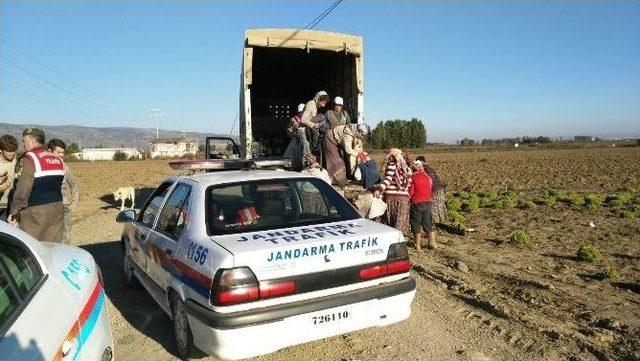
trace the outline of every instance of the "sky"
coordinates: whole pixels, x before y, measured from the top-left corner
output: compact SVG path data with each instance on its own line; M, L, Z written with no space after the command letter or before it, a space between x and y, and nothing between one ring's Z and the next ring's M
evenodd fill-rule
M527 135L568 136L576 134L640 134L640 1L517 1L344 1L314 29L361 35L364 39L365 119L372 126L382 120L420 118L426 124L429 141L450 142L466 137L477 139ZM64 125L155 127L149 110L161 108L160 128L175 130L230 133L238 110L239 81L244 30L251 28L303 28L333 1L236 2L124 1L111 2L81 1L4 1L0 1L0 122Z

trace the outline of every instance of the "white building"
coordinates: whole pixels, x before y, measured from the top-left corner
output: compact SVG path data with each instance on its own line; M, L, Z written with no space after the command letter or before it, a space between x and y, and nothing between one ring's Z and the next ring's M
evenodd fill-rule
M79 153L75 153L72 155L81 160L91 161L100 160L113 160L114 156L117 152L121 152L126 154L128 158L141 158L141 153L135 148L85 148Z
M186 155L193 155L195 156L198 150L198 142L196 139L185 137L179 137L175 138L159 138L154 140L150 145L150 157L153 158L159 157L164 158L182 157Z

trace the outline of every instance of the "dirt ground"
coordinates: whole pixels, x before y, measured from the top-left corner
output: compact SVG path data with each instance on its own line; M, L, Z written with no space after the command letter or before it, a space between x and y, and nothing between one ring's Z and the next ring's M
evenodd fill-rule
M466 226L476 230L463 237L439 232L437 250L423 253L411 252L418 291L409 320L387 327L369 329L293 347L256 358L262 360L318 359L322 360L389 359L452 360L539 360L640 360L640 213L633 219L624 219L605 209L592 214L557 204L533 209L485 209L466 215ZM81 188L81 205L73 219L72 243L91 251L103 270L107 294L110 300L109 311L118 360L173 360L176 353L170 320L144 291L132 291L123 286L118 241L122 227L114 221L117 210L109 193L122 186L133 186L139 189L138 206L151 188L172 172L163 160L122 162L70 163ZM426 157L446 183L448 192L464 189L482 190L512 187L523 190L553 187L570 191L612 193L624 189L640 189L640 148L543 149L463 152L426 152ZM576 251L584 242L596 246L603 256L599 262L587 263L577 260ZM508 241L514 229L525 229L534 239L530 246L521 246ZM620 273L617 279L603 280L598 274L611 267Z

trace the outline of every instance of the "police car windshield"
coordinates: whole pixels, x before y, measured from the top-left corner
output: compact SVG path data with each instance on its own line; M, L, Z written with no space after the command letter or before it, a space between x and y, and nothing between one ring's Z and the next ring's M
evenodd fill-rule
M317 178L298 178L294 179L251 181L213 186L207 189L206 221L209 235L216 235L248 232L310 225L356 219L361 217L356 210L327 183Z

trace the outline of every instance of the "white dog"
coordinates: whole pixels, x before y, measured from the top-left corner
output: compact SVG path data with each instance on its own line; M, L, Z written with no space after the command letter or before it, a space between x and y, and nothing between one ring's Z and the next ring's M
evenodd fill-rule
M132 187L121 187L116 190L113 194L114 200L117 201L121 201L121 205L120 210L124 210L125 206L125 202L128 198L131 202L131 207L129 208L134 208L135 202L135 189Z

